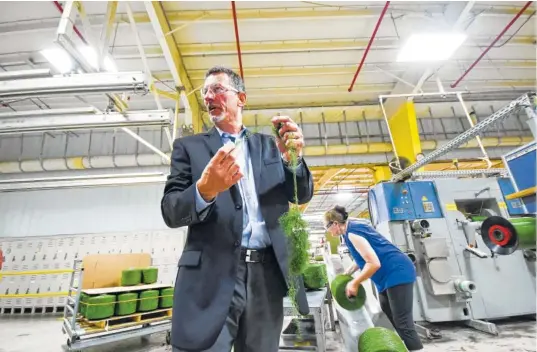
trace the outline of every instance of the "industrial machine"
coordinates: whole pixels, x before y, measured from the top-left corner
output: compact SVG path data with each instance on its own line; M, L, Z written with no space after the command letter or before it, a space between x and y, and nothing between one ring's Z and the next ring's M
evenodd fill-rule
M497 335L496 327L485 320L532 314L536 313L535 230L535 217L527 214L517 205L516 200L506 201L505 197L511 190L506 186L510 180L502 177L452 178L418 181L380 183L370 190L369 207L372 222L376 229L409 256L416 263L418 278L415 288L414 320L430 322L463 321L473 327Z

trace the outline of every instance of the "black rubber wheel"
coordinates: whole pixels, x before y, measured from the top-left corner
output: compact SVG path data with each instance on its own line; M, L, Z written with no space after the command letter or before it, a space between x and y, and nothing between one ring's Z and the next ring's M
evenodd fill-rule
M171 333L172 332L168 331L166 333L166 343L167 345L171 345Z

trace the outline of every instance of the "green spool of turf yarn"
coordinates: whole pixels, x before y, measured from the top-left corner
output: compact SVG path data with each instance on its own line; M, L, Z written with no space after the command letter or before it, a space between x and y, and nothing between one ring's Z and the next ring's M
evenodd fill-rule
M323 256L319 255L320 256L315 256L314 259L316 261L322 261L324 260Z
M87 294L83 293L80 294L79 303L79 307L78 312L83 316L85 316L86 308L86 303L89 296Z
M327 233L326 235L326 239L329 244L330 250L330 254L338 254L338 247L340 244L340 238L336 236L333 236Z
M142 269L142 282L145 284L152 284L157 282L158 276L158 269L156 268L144 268L146 269Z
M122 271L121 284L123 286L132 286L140 284L142 280L142 270L140 269L127 269Z
M324 264L308 264L303 274L304 282L305 287L309 289L319 289L326 286L327 282L326 268Z
M347 283L354 279L349 275L337 275L331 283L330 288L333 296L336 301L342 308L350 311L360 309L364 305L366 298L366 292L362 285L360 285L356 296L351 298L347 297L345 291Z
M139 296L138 311L140 312L144 312L151 311L157 309L159 301L159 291L157 290L147 290L142 292L141 292Z
M406 352L408 351L400 337L394 331L380 327L373 327L375 328L370 328L361 334L358 343L358 352Z
M170 308L173 306L173 302L174 288L165 288L160 290L160 300L159 307L164 309L165 308Z
M128 315L136 313L138 301L138 293L125 293L117 295L117 303L115 313L116 316L121 316Z
M96 320L105 319L113 316L115 311L116 297L117 296L105 294L103 295L95 296L91 296L86 299L87 305L85 311L85 315L88 320Z

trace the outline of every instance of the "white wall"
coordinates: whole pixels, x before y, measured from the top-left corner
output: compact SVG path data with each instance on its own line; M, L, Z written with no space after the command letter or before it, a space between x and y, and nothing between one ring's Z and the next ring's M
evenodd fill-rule
M5 193L0 193L0 237L14 237L83 234L91 234L168 229L161 217L160 202L163 192L164 184L148 184L142 185L51 190Z

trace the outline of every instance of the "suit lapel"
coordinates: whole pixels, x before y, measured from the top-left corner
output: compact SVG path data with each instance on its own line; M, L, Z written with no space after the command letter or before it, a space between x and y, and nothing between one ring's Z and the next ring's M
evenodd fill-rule
M257 190L260 183L261 167L261 158L262 152L261 135L254 133L248 131L247 140L251 163L252 165L256 188Z
M218 149L222 147L223 145L220 135L217 130L214 126L205 134L207 138L206 141L208 145L211 152L211 157L212 157L217 153Z

